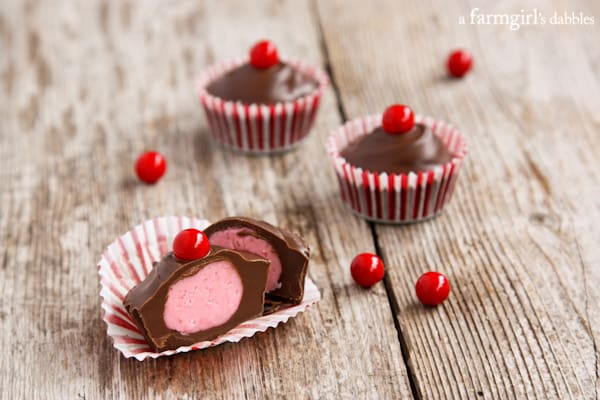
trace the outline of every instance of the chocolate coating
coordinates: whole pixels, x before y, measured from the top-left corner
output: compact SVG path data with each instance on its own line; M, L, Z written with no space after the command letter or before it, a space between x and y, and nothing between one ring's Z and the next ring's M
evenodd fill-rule
M207 87L207 92L226 101L237 101L248 104L270 104L293 101L310 94L318 88L318 82L303 73L296 68L286 63L281 63L265 69L258 69L246 63L228 72Z
M151 347L158 352L189 345L206 340L211 340L227 332L244 321L260 316L263 312L265 291L269 261L249 253L236 251L213 246L208 255L201 259L190 261L179 261L171 252L164 256L154 267L145 279L129 291L124 300L124 306L131 316ZM231 263L237 271L242 281L244 289L239 307L228 321L222 325L188 335L182 334L166 327L164 319L164 309L170 287L180 280L194 275L207 265L221 260L225 260Z
M277 304L277 299L288 303L297 304L301 303L304 292L304 285L310 254L310 250L306 242L299 236L289 231L274 226L266 222L246 217L229 217L214 223L204 230L209 239L213 233L230 228L247 228L250 234L266 241L273 246L281 262L282 268L280 279L281 287L266 294L267 298L274 301L267 304L266 313Z
M437 135L430 128L423 124L416 124L412 131L402 134L388 134L380 127L354 141L341 151L341 155L348 163L372 172L401 174L412 172L425 171L449 162L454 158L452 154Z

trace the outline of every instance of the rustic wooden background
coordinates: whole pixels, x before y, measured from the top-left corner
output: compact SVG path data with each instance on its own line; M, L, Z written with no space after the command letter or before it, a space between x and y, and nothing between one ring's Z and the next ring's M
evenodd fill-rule
M599 395L600 288L600 3L594 0L572 1L439 2L434 0L241 1L4 1L0 2L0 390L2 399L214 398L489 399L597 399ZM235 344L142 363L122 358L107 338L101 316L96 263L106 244L135 224L159 215L187 215L215 219L234 214L255 216L303 232L315 250L310 275L323 292L319 305L286 325ZM387 104L400 101L459 126L470 140L470 152L452 203L442 216L427 223L403 227L371 225L349 214L339 201L333 172L325 155L324 141L329 131L347 118L382 111ZM209 141L206 122L194 93L193 78L205 65L245 53L254 40L271 37L282 51L324 65L334 78L311 136L297 151L276 157L250 158L226 152ZM458 18L476 6L484 13L518 13L525 7L546 13L573 11L595 16L595 26L531 26L512 31L505 26L458 25ZM428 310L415 302L413 283L426 270L441 270L449 276L454 291L443 306ZM354 254L378 250L388 267L385 282L365 291L354 285L347 268ZM163 152L170 162L166 177L154 187L136 182L131 169L137 154L152 147ZM450 49L463 45L475 54L475 68L465 80L446 79L443 64Z

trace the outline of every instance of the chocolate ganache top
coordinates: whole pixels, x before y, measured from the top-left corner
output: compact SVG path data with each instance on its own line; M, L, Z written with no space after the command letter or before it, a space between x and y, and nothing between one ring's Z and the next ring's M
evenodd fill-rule
M423 124L417 123L411 131L403 134L393 134L387 133L380 127L354 141L341 151L341 155L346 161L354 166L373 172L402 174L412 172L425 171L450 162L453 156L437 135L430 128Z
M318 82L287 63L281 62L273 66L262 69L258 69L247 63L235 68L210 84L206 89L208 93L227 101L239 101L243 103L270 104L292 101L310 94L318 88Z

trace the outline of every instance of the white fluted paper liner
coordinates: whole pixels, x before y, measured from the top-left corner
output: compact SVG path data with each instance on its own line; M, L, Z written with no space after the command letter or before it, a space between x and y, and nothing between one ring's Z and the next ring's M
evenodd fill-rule
M314 122L322 94L328 83L327 74L319 68L295 59L282 59L316 81L318 86L313 93L290 102L281 102L273 105L255 104L245 104L241 102L226 101L207 92L206 88L214 81L233 69L249 61L246 57L211 66L200 75L197 81L198 95L205 112L213 138L225 146L237 151L254 154L267 154L285 151L294 147L306 138Z
M433 118L416 115L415 121L429 126L447 147L454 156L450 162L430 170L401 174L373 172L351 165L340 154L345 147L356 139L373 131L376 127L381 125L381 114L353 119L332 132L327 141L327 149L336 171L342 200L354 213L368 220L386 223L413 223L432 218L441 212L452 196L467 149L466 143L459 130L444 122Z
M304 296L301 304L282 309L272 314L244 322L223 335L211 341L206 341L159 353L153 351L149 346L123 305L123 299L130 289L145 278L153 267L153 263L170 250L173 239L181 230L189 228L204 229L211 223L205 220L182 217L159 217L142 223L118 238L108 246L98 264L101 286L102 308L104 312L103 319L107 325L107 333L112 338L114 345L126 358L133 357L140 361L149 357L154 358L215 346L225 342L235 342L286 322L320 300L320 291L310 279L306 277Z

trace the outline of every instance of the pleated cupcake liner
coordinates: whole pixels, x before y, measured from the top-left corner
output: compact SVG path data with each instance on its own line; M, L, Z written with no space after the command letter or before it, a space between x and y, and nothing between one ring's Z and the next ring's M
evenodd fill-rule
M358 138L368 134L381 124L382 115L374 115L355 119L348 122L332 132L328 138L326 146L337 175L342 200L356 215L371 221L385 223L400 224L420 222L434 217L439 214L451 199L467 150L467 145L460 131L443 121L423 116L416 116L415 121L430 127L454 156L450 162L429 170L400 174L368 171L350 164L340 154L345 147Z
M223 335L213 340L201 342L158 353L152 350L123 305L123 301L129 290L144 279L152 269L154 263L171 250L171 245L174 238L181 230L189 228L203 229L211 224L206 220L183 217L159 217L147 221L136 226L110 244L102 256L98 264L101 287L100 295L102 299L103 319L107 325L107 334L111 337L114 347L127 358L133 357L140 361L149 358L155 358L212 347L227 342L236 342L286 322L320 300L320 291L310 279L306 277L304 296L301 304L281 309L274 313L244 322Z
M212 137L218 142L226 147L236 151L251 154L268 154L286 151L295 147L307 137L314 122L319 106L321 97L329 81L326 73L317 67L295 59L286 59L282 60L317 81L318 86L313 93L290 102L282 102L270 105L260 104L247 104L240 102L226 101L207 92L206 88L213 82L231 70L249 61L247 57L211 66L200 75L197 81L197 89L199 97L207 118Z

